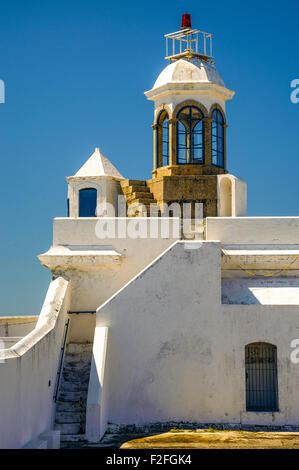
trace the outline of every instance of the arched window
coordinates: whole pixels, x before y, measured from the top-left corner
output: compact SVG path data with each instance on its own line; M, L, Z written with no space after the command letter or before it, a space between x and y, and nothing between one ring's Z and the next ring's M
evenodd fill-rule
M97 190L93 188L87 188L79 190L79 217L95 217L96 215L97 199Z
M212 141L212 164L224 168L224 120L222 114L219 110L215 109L212 114L212 131L211 135Z
M245 359L246 381L246 411L278 411L278 396L277 373L277 350L276 346L266 343L251 343L245 347Z
M178 114L177 135L177 164L203 164L204 162L203 126L203 114L196 106L186 106L181 109Z
M157 141L156 139L157 145L157 168L161 166L169 166L169 124L168 120L169 118L168 113L164 110L162 110L159 115L157 121Z

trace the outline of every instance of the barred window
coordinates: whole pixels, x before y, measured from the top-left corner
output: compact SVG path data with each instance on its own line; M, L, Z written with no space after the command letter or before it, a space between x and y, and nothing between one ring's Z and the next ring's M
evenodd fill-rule
M79 192L79 217L95 217L96 215L97 197L97 190L93 188L84 188L86 189L81 189Z
M212 112L212 136L211 134L212 142L212 164L219 167L224 167L224 120L221 112L217 109Z
M274 345L266 343L251 343L245 347L245 359L246 381L246 411L278 411L278 395L277 372L277 349Z

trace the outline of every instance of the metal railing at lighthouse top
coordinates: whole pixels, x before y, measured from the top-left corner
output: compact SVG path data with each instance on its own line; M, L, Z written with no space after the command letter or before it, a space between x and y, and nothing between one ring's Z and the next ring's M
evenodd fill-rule
M196 29L187 28L168 34L165 34L166 42L166 55L165 59L167 59L171 62L180 58L180 57L190 55L199 57L213 64L214 64L212 40L213 36L212 34Z

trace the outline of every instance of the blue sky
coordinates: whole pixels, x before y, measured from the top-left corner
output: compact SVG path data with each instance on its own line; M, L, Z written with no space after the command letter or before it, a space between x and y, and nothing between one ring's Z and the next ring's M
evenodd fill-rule
M231 173L246 179L248 186L248 215L299 215L298 201L299 143L299 106L290 102L290 82L299 77L299 31L298 24L299 4L295 1L230 1L196 2L171 0L143 2L64 1L17 1L1 2L0 23L0 77L6 84L6 104L0 104L1 208L1 315L38 314L51 276L45 268L41 267L36 255L47 250L52 242L52 218L66 215L66 176L73 175L98 145L125 177L150 179L152 167L152 132L153 104L142 94L151 88L157 76L167 63L164 59L165 45L163 35L179 29L182 13L189 12L192 16L192 26L215 34L213 48L219 72L228 87L237 93L227 107L228 131L228 168Z

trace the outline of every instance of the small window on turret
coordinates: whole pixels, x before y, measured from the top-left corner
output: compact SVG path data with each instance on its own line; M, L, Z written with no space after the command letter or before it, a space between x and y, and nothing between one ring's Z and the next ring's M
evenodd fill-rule
M81 189L79 192L79 217L95 217L96 215L97 201L97 190L93 188L84 188L86 189Z

